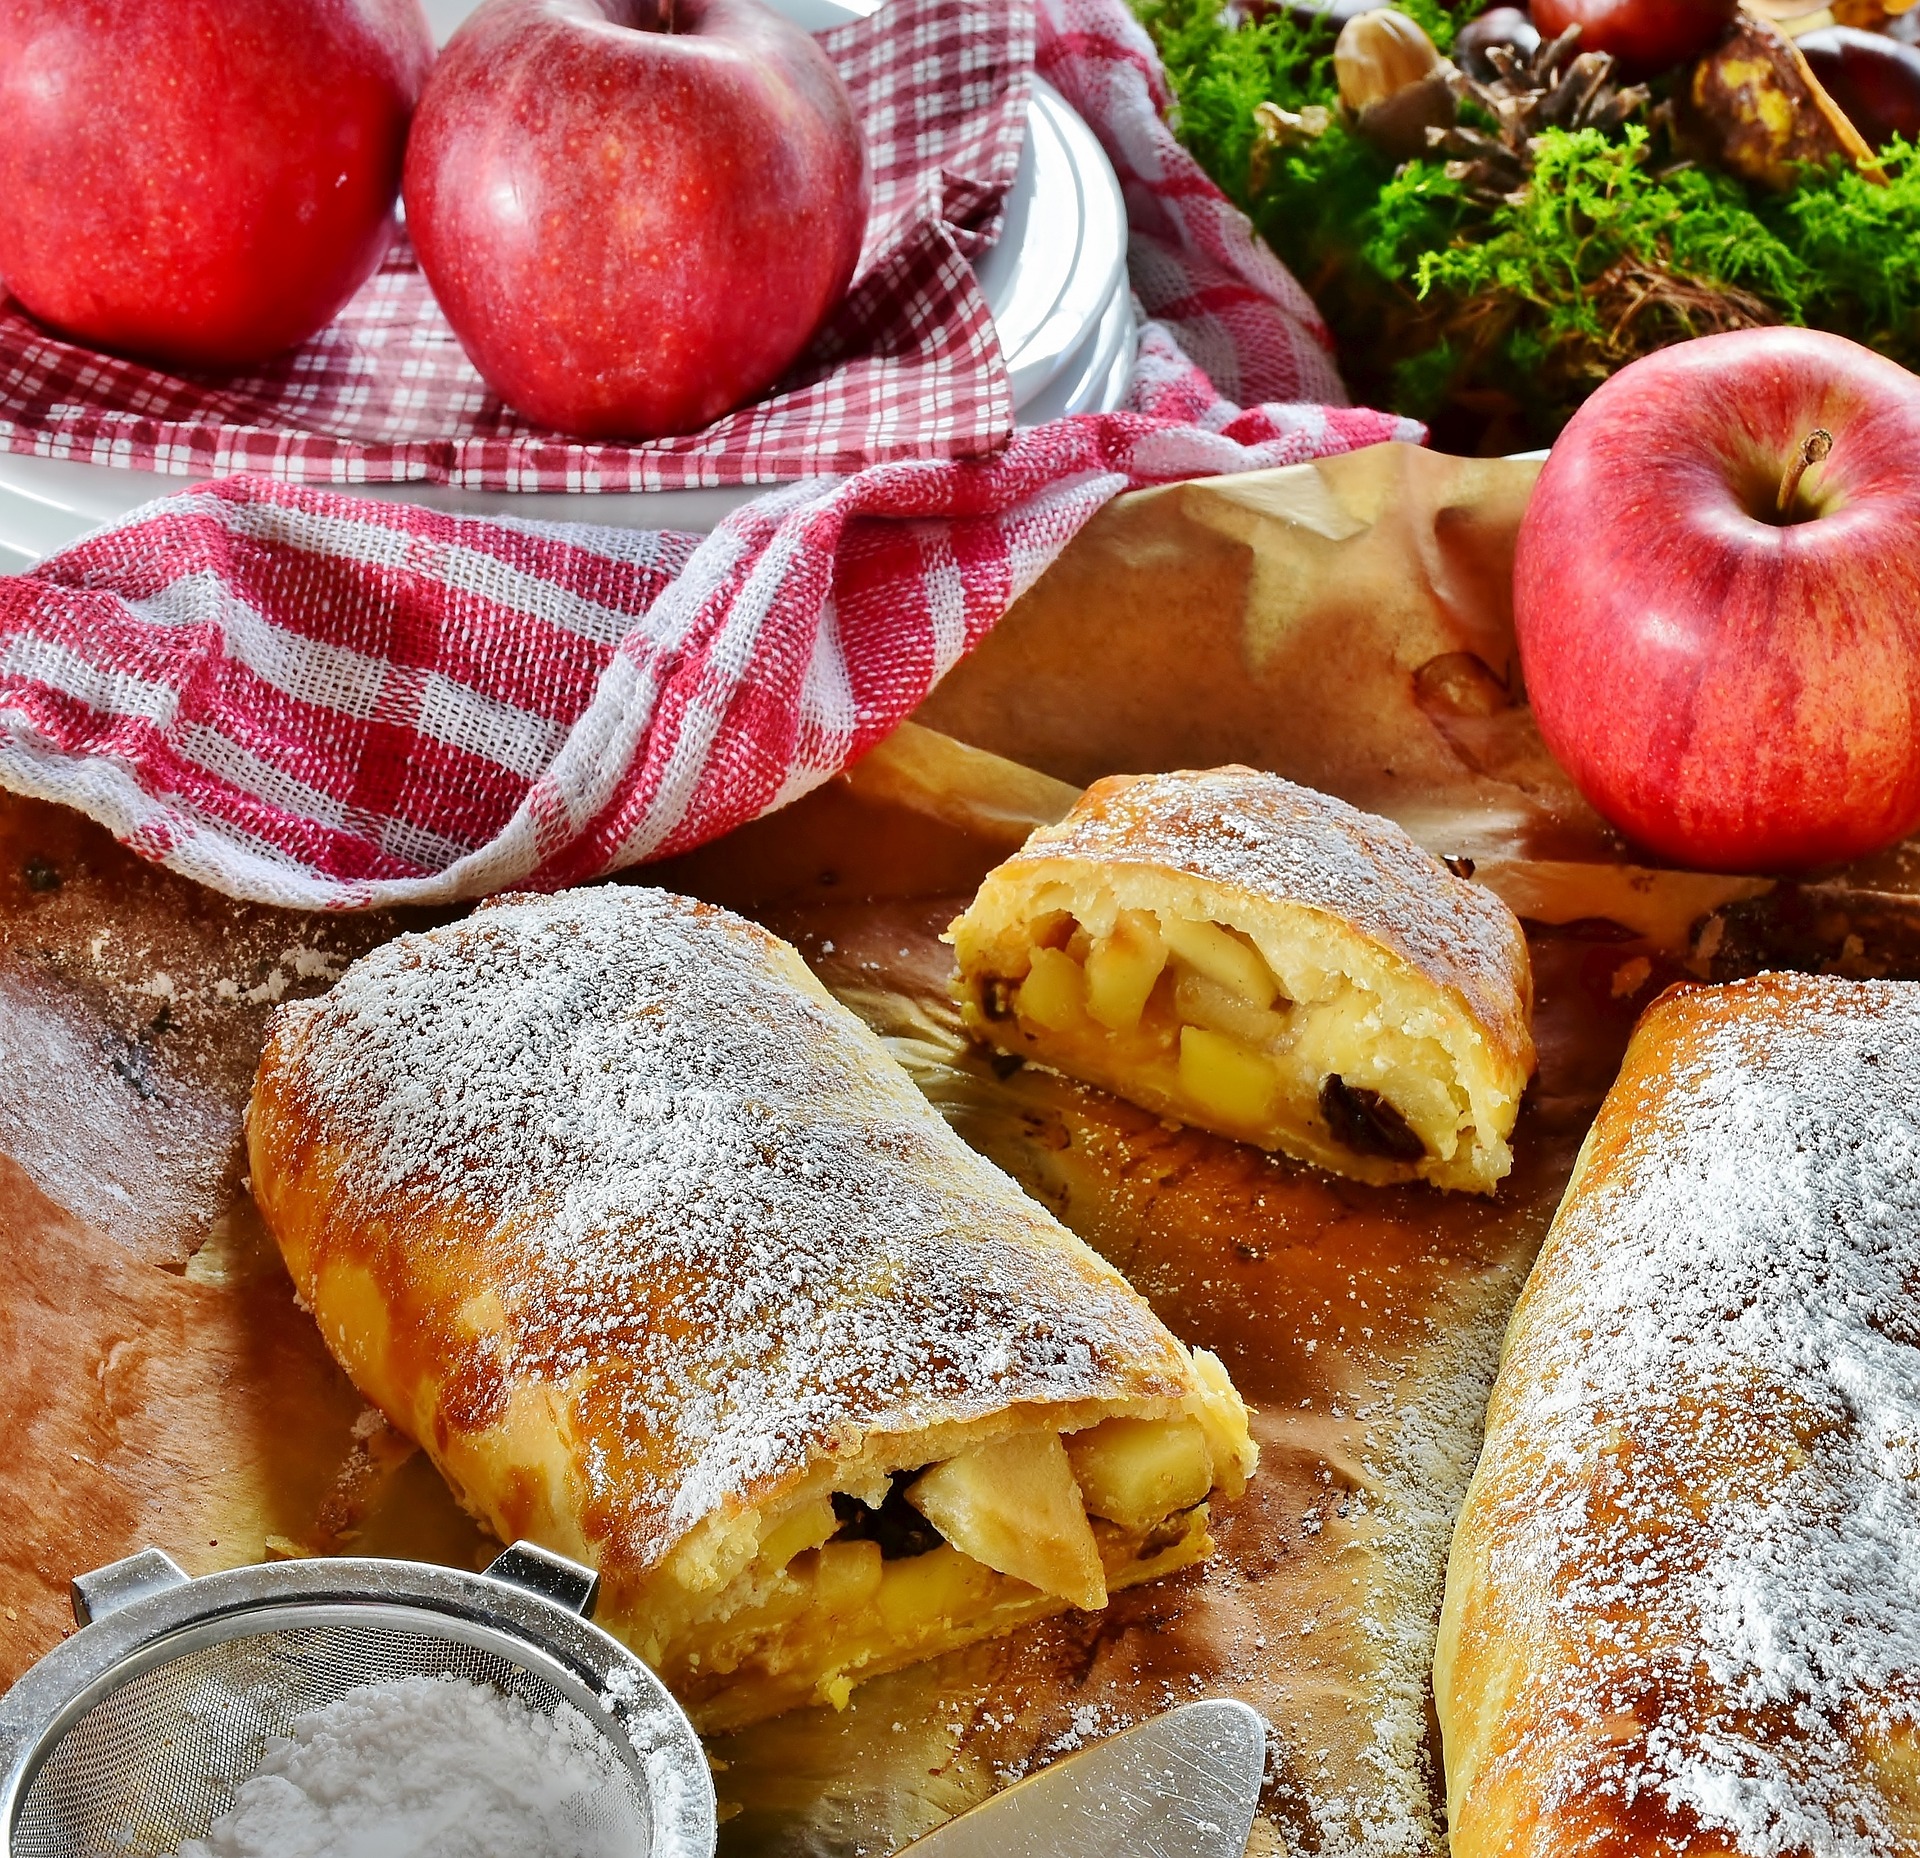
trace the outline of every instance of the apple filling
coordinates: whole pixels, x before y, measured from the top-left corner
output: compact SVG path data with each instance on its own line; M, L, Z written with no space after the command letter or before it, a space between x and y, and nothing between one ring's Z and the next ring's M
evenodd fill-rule
M628 1634L707 1731L726 1730L805 1702L844 1704L855 1682L1069 1607L1098 1609L1113 1590L1186 1566L1209 1553L1208 1498L1216 1487L1237 1496L1254 1459L1243 1407L1216 1361L1197 1357L1211 1392L1203 1407L1163 1418L1112 1417L1073 1433L1034 1429L975 1444L931 1465L871 1470L801 1494L765 1522L745 1566L714 1593L688 1591L686 1568L645 1608L650 1630Z
M1278 960L1234 926L1143 909L1120 909L1097 935L1065 911L1035 922L1023 970L991 976L978 986L979 1010L992 1037L1189 1122L1241 1139L1331 1157L1330 1165L1374 1162L1409 1171L1423 1162L1447 1163L1475 1142L1475 1111L1450 1054L1423 1008L1400 1006L1303 947Z

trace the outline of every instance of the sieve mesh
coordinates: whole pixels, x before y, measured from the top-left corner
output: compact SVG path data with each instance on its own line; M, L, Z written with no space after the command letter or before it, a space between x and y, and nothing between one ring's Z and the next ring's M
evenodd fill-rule
M492 1687L549 1716L568 1699L550 1680L492 1649L390 1621L289 1627L219 1640L152 1666L97 1702L59 1738L28 1788L11 1835L15 1858L166 1858L186 1839L201 1837L232 1802L237 1787L257 1770L270 1737L289 1733L294 1718L366 1683L417 1675L462 1678ZM613 1836L640 1858L650 1849L650 1818L641 1787L625 1761L608 1751L625 1785L601 1797L623 1802L620 1825L582 1818L582 1833Z

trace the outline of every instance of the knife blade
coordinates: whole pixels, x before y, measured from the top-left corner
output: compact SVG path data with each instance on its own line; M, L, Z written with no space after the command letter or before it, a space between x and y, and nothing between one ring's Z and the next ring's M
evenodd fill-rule
M1053 1763L909 1845L898 1858L1142 1858L1243 1858L1265 1767L1266 1723L1249 1705L1234 1699L1209 1699L1183 1705Z

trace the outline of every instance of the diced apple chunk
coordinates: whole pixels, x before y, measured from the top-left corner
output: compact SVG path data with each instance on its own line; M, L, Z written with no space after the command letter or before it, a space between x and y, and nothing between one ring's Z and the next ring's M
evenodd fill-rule
M1270 1060L1231 1037L1189 1024L1181 1029L1178 1076L1181 1088L1204 1113L1236 1127L1257 1128L1269 1121L1280 1085L1279 1075Z
M1088 1512L1130 1530L1143 1530L1206 1499L1212 1484L1212 1467L1206 1432L1197 1419L1149 1420L1120 1416L1069 1437L1065 1446Z
M1181 972L1174 990L1174 1008L1180 1019L1226 1035L1254 1048L1264 1047L1279 1041L1289 1029L1285 1013L1250 1005L1243 997L1196 971Z
M1084 1023L1084 977L1080 966L1062 950L1041 947L1033 949L1031 970L1016 992L1015 1007L1019 1016L1049 1032L1069 1032Z
M876 1605L888 1632L900 1635L964 1621L980 1613L993 1599L997 1579L996 1572L948 1545L927 1553L892 1562L886 1566Z
M807 1577L808 1564L803 1561L798 1570L789 1568L769 1582L754 1603L736 1615L719 1617L710 1631L702 1635L697 1643L706 1646L732 1638L742 1632L753 1633L762 1632L800 1616L814 1604L814 1588Z
M1138 1025L1146 1002L1167 961L1167 952L1151 911L1121 911L1111 934L1094 945L1086 961L1087 1011L1110 1032L1127 1032Z
M907 1497L953 1546L980 1563L1089 1610L1105 1606L1107 1597L1101 1560L1065 1448L1057 1434L1033 1432L974 1448L931 1468L909 1487Z
M815 1603L822 1612L846 1618L863 1608L880 1588L884 1567L880 1545L871 1541L830 1541L819 1550L814 1576Z
M1077 921L1070 911L1054 909L1031 920L1029 927L1029 938L1033 946L1060 949L1065 948L1078 927Z
M761 1540L758 1559L769 1568L783 1568L797 1555L826 1543L836 1533L838 1522L830 1497L823 1495L798 1508L772 1525Z
M1240 996L1257 1009L1270 1007L1279 994L1278 984L1261 955L1240 937L1213 923L1168 916L1161 921L1160 932L1167 945L1192 968Z
M1204 1348L1194 1348L1192 1355L1196 1375L1204 1394L1198 1415L1207 1435L1214 1481L1230 1499L1239 1497L1258 1462L1259 1451L1250 1434L1249 1410L1219 1358Z

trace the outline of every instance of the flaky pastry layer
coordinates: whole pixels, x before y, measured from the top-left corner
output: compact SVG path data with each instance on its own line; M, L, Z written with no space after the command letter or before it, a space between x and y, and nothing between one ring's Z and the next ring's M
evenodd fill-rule
M601 1620L664 1671L705 1726L732 1726L809 1699L841 1702L858 1679L1065 1606L1102 1606L1110 1589L1203 1556L1209 1500L1238 1493L1254 1461L1244 1407L1217 1361L1181 1347L1119 1275L947 1128L868 1030L826 993L790 947L738 916L656 890L612 885L548 899L502 899L443 929L401 938L356 963L325 998L281 1011L263 1056L247 1124L254 1194L304 1299L355 1385L428 1451L458 1496L502 1538L531 1537L602 1570Z
M1122 1094L1157 1112L1378 1184L1422 1178L1442 1187L1489 1190L1511 1167L1508 1139L1532 1065L1530 967L1521 926L1494 894L1454 875L1392 824L1274 776L1232 768L1099 781L1058 825L1042 829L985 880L970 909L952 925L964 1015L976 1037Z
M1641 1020L1510 1325L1479 1462L1453 1542L1434 1672L1454 1858L1904 1858L1920 1851L1920 1039L1920 986L1767 975L1745 983L1670 991Z

